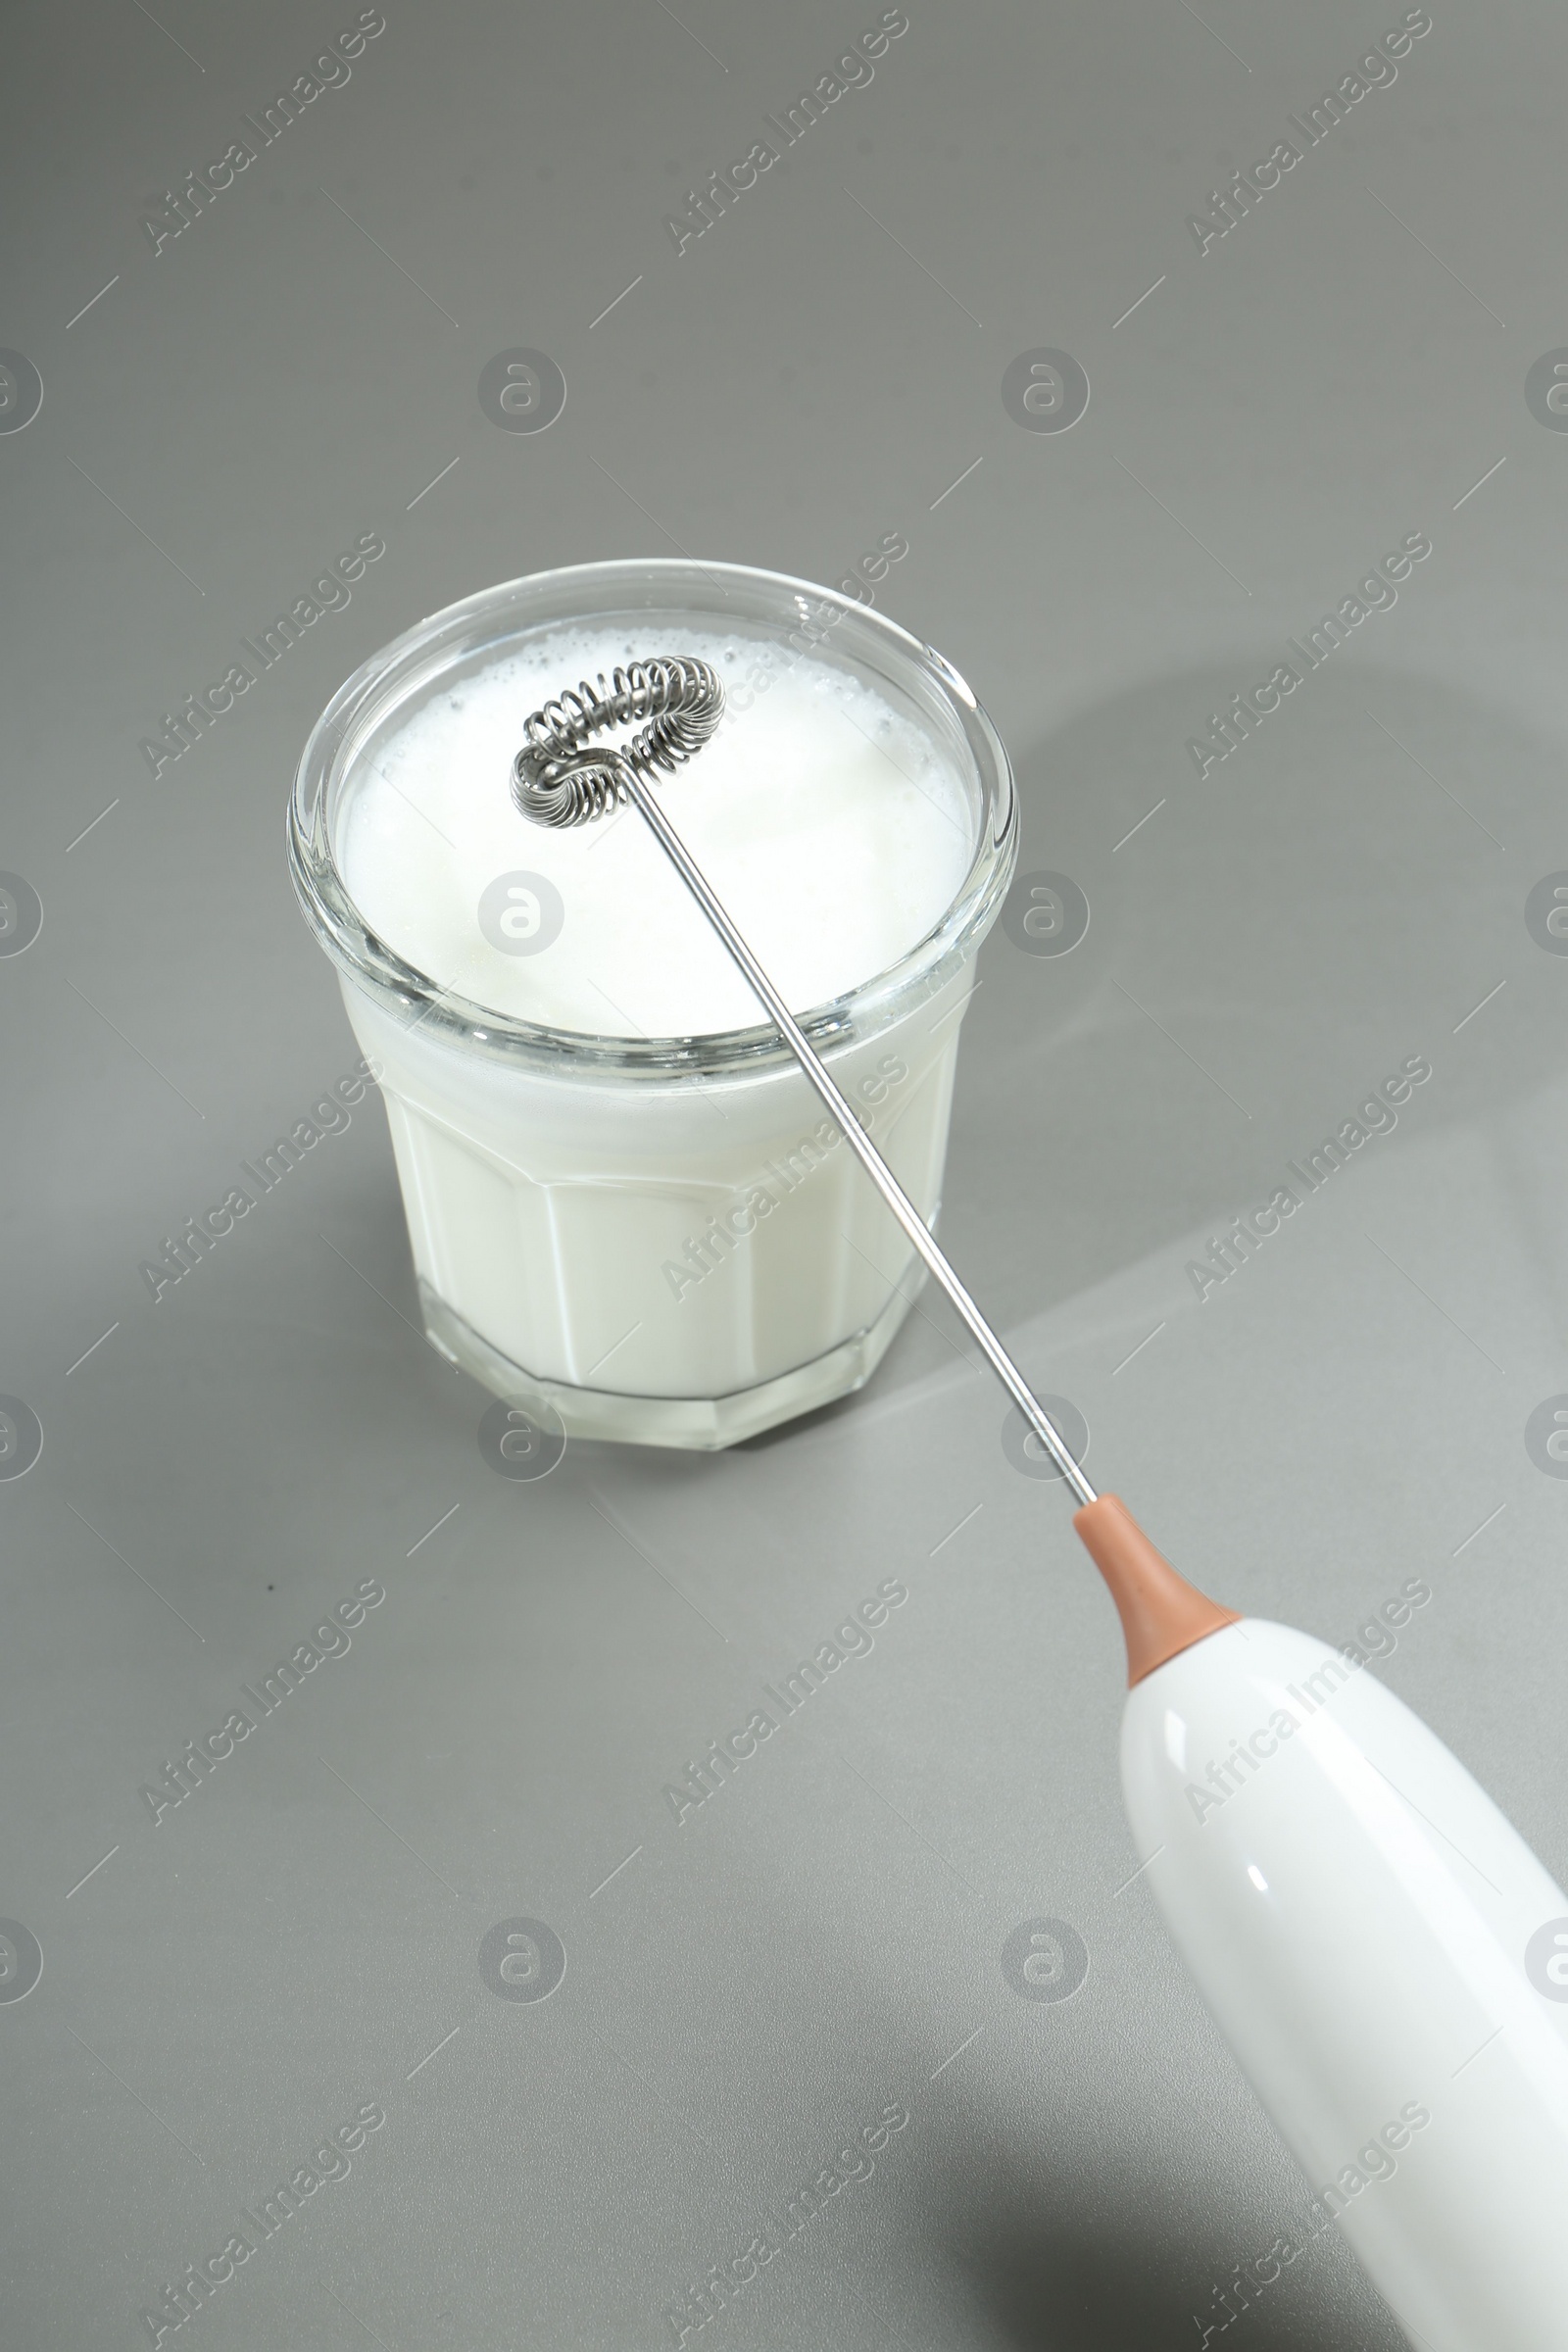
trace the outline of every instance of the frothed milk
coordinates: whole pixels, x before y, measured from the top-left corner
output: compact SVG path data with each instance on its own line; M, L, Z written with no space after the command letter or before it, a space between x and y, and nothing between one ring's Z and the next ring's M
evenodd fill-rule
M563 687L609 673L633 654L624 636L570 632L518 651L430 701L379 750L345 808L340 856L349 891L371 925L413 964L473 1001L549 1026L593 1034L692 1037L753 1026L766 1016L636 811L628 809L563 832L530 825L514 808L507 785L526 715ZM685 842L794 1011L825 1004L893 963L933 928L953 900L974 855L974 822L956 779L927 736L865 683L804 658L750 710L728 719L688 767L659 783ZM503 947L487 934L478 909L487 886L516 868L545 877L559 894L561 930L544 950L524 954L528 933ZM664 628L657 651L697 656L728 682L743 658L736 644Z
M682 612L487 633L460 660L398 670L418 631L345 688L307 754L295 806L296 881L340 972L351 1022L381 1075L427 1332L436 1345L504 1397L543 1398L578 1434L685 1446L723 1446L859 1384L882 1356L917 1286L916 1261L831 1120L634 808L560 832L527 822L508 789L527 715L563 690L639 657L692 655L712 664L727 689L721 728L688 764L655 784L671 819L926 1217L937 1213L957 1039L978 942L1014 854L1010 778L982 773L992 734L970 700L949 720L947 670L920 700L922 648L853 609L829 650L782 642L799 598L770 628L694 624L691 593ZM726 580L795 585L720 566ZM313 755L324 779L304 803Z

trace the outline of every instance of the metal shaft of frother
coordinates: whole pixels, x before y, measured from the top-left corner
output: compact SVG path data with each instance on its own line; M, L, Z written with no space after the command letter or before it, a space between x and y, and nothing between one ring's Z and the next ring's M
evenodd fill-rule
M954 1306L1034 1434L1044 1446L1081 1506L1098 1497L1064 1441L933 1237L920 1213L865 1132L858 1116L687 850L643 776L628 766L622 771L621 792L632 801L772 1019L906 1236Z
M672 774L701 751L718 723L725 703L722 683L710 665L687 655L637 662L559 694L525 721L525 743L513 764L513 803L527 819L553 827L589 823L621 803L633 802L837 1123L904 1232L937 1281L1081 1506L1099 1499L1060 1433L1034 1395L876 1147L669 820L648 786L655 767ZM614 747L593 741L610 727L642 725L642 732Z

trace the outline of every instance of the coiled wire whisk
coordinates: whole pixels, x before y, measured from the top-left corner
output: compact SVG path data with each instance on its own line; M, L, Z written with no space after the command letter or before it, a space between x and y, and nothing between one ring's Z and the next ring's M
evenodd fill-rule
M713 734L723 710L723 684L710 664L686 656L637 661L574 689L564 689L525 720L525 743L514 762L512 796L520 813L535 822L563 828L590 821L629 798L628 774L650 777L656 767L671 773L695 756ZM617 747L596 744L593 739L612 727L638 724L641 731Z

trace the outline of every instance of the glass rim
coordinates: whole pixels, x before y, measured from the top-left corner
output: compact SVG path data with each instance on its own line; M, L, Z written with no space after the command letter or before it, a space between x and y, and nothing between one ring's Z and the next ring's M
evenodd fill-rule
M440 1035L477 1054L581 1076L638 1075L683 1078L793 1065L794 1056L770 1021L688 1036L625 1037L554 1027L479 1004L418 970L373 931L357 908L337 862L330 831L334 801L368 736L395 701L468 656L540 629L637 611L650 585L666 589L671 619L704 612L700 584L774 594L780 622L793 605L806 626L825 625L850 662L858 644L893 665L888 683L919 686L938 703L962 739L981 797L976 844L967 872L941 919L888 967L798 1017L819 1053L872 1038L947 984L988 930L1012 874L1019 831L1016 787L1003 740L965 680L939 652L876 610L840 591L756 566L649 557L561 566L493 584L427 616L368 657L335 692L307 738L289 799L287 838L290 878L308 924L338 970L403 1026ZM602 601L621 583L628 593L623 605Z

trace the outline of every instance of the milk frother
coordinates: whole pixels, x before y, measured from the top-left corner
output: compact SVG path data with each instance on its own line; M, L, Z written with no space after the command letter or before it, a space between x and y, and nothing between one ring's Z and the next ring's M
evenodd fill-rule
M575 826L624 804L636 808L737 964L886 1203L1075 1497L1074 1523L1121 1615L1130 1674L1120 1749L1122 1793L1144 1875L1204 2000L1314 2192L1312 2213L1334 2218L1412 2340L1437 2352L1563 2352L1568 2345L1568 1898L1464 1767L1412 1712L1336 1647L1212 1602L1162 1557L1115 1494L1099 1495L696 863L652 789L657 770L672 775L710 740L723 710L722 681L707 662L676 656L636 662L561 693L527 719L511 780L514 805L531 822ZM1282 2237L1217 2291L1201 2343L1223 2331L1304 2249ZM639 730L618 745L598 739L626 726Z

